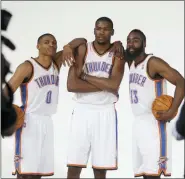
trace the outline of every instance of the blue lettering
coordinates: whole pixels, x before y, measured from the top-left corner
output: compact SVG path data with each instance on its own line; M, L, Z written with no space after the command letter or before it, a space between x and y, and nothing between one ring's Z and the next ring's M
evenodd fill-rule
M131 73L129 77L129 84L134 83L139 85L143 87L145 83L147 78L142 75L140 75L136 73Z
M36 79L35 80L35 81L37 84L39 88L41 88L48 85L53 85L58 86L59 84L59 76L57 75L58 76L54 75L44 75L46 76L42 76Z

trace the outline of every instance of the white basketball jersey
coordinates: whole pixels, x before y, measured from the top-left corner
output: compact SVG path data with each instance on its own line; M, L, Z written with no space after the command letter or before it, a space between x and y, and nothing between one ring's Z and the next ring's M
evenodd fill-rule
M92 42L88 42L87 45L86 59L84 61L84 65L83 69L86 74L93 76L100 77L109 78L113 65L113 53L111 53L108 51L104 54L103 55L99 55L95 50ZM107 91L99 91L101 92L96 92L80 93L76 93L75 96L75 100L80 103L95 104L111 104L117 102L117 96Z
M44 115L51 115L55 113L57 108L58 101L59 85L59 73L57 68L55 64L52 62L51 66L47 69L46 69L33 59L29 59L31 60L27 60L32 63L33 69L33 75L31 79L28 83L23 83L21 86L21 94L22 102L23 106L22 107L25 111L27 113L32 113Z
M151 107L152 109L152 104L155 98L163 94L167 94L166 81L165 79L157 80L152 80L149 76L147 72L147 65L148 61L152 56L153 55L148 55L145 60L136 67L135 66L135 62L133 61L130 68L129 82L130 92L130 96L131 104L133 112L135 115L139 115L145 113L150 113L152 112Z

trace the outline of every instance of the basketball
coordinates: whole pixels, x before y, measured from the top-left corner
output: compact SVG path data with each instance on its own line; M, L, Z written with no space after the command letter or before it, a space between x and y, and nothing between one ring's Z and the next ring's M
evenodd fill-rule
M158 117L157 112L162 111L167 111L169 110L171 106L173 101L173 97L168 95L162 95L160 96L155 98L155 99L152 104L152 112L156 119L158 119L159 115ZM173 118L176 116L178 111L174 114Z
M16 130L20 128L20 126L21 128L24 123L24 111L18 106L14 104L13 105L13 106L16 112L17 117L16 120Z

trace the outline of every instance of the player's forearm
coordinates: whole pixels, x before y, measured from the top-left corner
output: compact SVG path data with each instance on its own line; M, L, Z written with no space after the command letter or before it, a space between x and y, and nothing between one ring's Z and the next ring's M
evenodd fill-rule
M69 71L68 79L67 84L67 88L69 92L93 92L102 91L101 89L85 81L84 81L77 76L77 69L75 67L71 67Z
M100 78L88 75L86 75L85 78L86 81L100 88L100 89L115 93L116 92L118 91L119 85L116 81L111 79L105 78Z
M83 44L86 44L87 42L88 41L84 38L76 38L74 39L70 42L68 44L64 45L64 47L68 45L69 45L72 50L74 50L78 47ZM54 60L57 62L62 54L62 52L63 50L59 51L55 54Z
M87 42L88 41L84 38L76 38L74 39L70 42L66 45L68 45L73 49L77 48L78 47L83 44L86 44Z
M185 93L185 89L184 84L185 86L184 81L184 79L182 78L183 79L178 79L176 82L176 88L174 94L174 99L172 105L170 109L172 112L176 112L178 109L183 99L185 94L183 93Z
M69 83L68 82L67 88L69 92L85 92L83 93L88 92L93 92L102 91L102 90L91 84L82 80L77 78L77 79L74 80Z

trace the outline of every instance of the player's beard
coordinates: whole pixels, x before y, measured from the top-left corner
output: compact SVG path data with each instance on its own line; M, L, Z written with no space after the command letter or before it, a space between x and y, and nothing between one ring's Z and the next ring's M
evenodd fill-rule
M142 43L141 47L140 47L136 49L133 50L136 50L132 53L130 53L129 49L126 49L126 57L128 61L131 61L136 59L136 57L140 56L140 55L143 51L143 45Z

